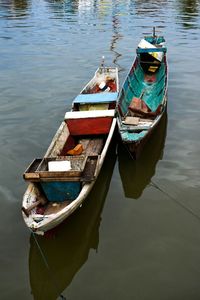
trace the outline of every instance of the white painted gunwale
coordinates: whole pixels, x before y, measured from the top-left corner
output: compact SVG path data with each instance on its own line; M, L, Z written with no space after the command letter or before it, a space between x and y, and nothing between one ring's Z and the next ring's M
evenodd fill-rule
M115 111L114 109L110 110L112 109L108 110L100 110L82 111L74 111L66 112L65 115L65 120L74 119L87 119L92 118L109 117L114 117L115 113Z

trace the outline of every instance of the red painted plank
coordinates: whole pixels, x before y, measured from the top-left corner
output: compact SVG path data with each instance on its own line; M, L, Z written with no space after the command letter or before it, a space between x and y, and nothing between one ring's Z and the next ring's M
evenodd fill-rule
M111 117L105 117L101 118L96 118L68 119L64 121L67 123L71 135L90 135L105 134L109 133L110 128L112 123L113 118Z

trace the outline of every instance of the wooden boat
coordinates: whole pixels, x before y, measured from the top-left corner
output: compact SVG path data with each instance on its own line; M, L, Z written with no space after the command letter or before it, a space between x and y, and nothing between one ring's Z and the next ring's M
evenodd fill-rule
M25 222L30 229L38 234L42 234L52 228L59 224L76 210L83 202L91 190L100 171L102 166L116 127L115 108L119 89L118 80L118 72L116 68L112 68L100 67L96 72L94 77L74 100L72 106L72 110L65 114L65 119L61 124L43 158L36 158L29 166L23 175L25 180L30 182L23 198L22 212ZM112 81L114 88L107 89L108 85ZM107 87L102 91L103 85ZM100 90L96 89L100 84Z
M117 109L118 116L117 120L118 124L119 132L122 142L134 158L138 157L145 143L160 120L166 108L167 102L167 66L165 40L163 36L155 36L155 30L153 36L148 36L141 40L136 51L137 53L136 58L126 78L120 93Z

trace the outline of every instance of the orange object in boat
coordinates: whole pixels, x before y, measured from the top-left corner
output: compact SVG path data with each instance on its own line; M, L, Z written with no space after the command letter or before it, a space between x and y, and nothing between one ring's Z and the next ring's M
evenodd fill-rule
M149 75L150 74L145 74L144 77L145 82L150 83L155 83L156 81L156 75L155 74Z
M97 84L92 88L91 89L89 92L91 94L95 93L99 93L101 90Z
M72 156L79 155L83 152L83 148L82 144L77 144L75 147L67 152L68 155L74 155Z
M107 83L107 84L111 91L114 92L118 89L117 88L116 83L112 80Z

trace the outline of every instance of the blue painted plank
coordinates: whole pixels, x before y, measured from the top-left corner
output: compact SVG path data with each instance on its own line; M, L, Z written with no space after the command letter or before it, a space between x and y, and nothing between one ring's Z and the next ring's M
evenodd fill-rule
M79 182L41 182L41 185L46 196L49 201L56 202L61 202L67 200L75 200L79 194L81 189L81 183Z
M167 52L167 48L161 47L163 48L137 48L136 51L138 54L143 53L147 53L152 52L150 53L155 52L162 52L166 53Z
M165 42L165 38L162 36L158 36L160 37L156 36L156 37L151 36L147 36L146 35L145 40L152 44L157 44L164 43Z
M74 103L86 104L89 103L108 103L113 102L117 100L118 94L117 92L112 92L108 93L104 93L86 94L81 94L76 97L73 102Z

